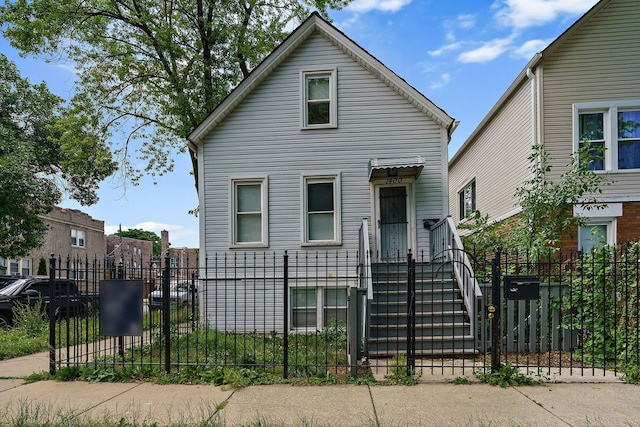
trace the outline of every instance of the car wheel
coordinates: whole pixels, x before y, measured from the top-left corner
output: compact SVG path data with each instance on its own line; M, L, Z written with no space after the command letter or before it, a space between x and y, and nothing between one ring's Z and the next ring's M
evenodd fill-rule
M9 320L6 316L2 315L0 315L0 328L3 329L8 329L10 325L10 321Z

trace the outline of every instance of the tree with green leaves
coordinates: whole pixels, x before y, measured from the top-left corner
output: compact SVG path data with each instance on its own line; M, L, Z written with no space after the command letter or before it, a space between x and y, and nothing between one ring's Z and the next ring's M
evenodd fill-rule
M532 178L516 190L516 196L522 209L519 219L519 225L514 231L513 236L517 245L526 248L541 248L557 245L564 233L586 223L584 217L574 215L574 206L579 206L587 210L603 209L607 205L597 200L602 191L602 187L611 183L606 175L596 173L591 166L595 162L602 161L604 147L593 145L586 139L573 154L570 161L566 166L566 171L556 179L549 178L552 167L549 156L542 145L534 145L528 159L531 163Z
M96 191L100 182L114 172L115 167L110 150L103 144L83 112L73 108L65 108L61 99L50 92L44 83L33 85L26 79L22 78L16 66L0 53L0 257L10 258L24 256L42 243L47 227L42 217L61 201L63 192L84 205L93 204L98 200Z
M459 225L460 229L470 230L471 234L463 238L465 245L475 246L478 251L492 251L501 246L515 247L531 250L535 250L557 245L566 232L586 223L584 217L574 215L574 206L579 206L588 210L605 208L606 204L599 202L597 196L602 193L602 187L612 183L605 175L596 173L591 165L602 161L604 148L585 140L573 155L564 172L555 179L550 178L552 168L549 155L541 144L533 146L529 158L532 178L516 189L515 196L522 211L516 220L506 220L499 222L491 222L488 216L476 211L469 221Z
M144 171L152 176L172 171L172 152L186 150L186 137L252 69L286 37L290 28L305 18L313 7L326 18L328 9L340 9L351 0L277 0L262 2L246 0L8 0L4 6L0 8L0 22L3 26L5 38L24 54L48 55L53 58L65 57L74 62L78 76L77 91L70 105L92 113L92 124L113 141L115 133L122 135L121 144L112 148L119 156L122 173L135 184ZM131 160L135 139L140 144L136 156L146 165L142 171ZM194 174L198 163L191 152Z
M139 229L134 228L122 231L118 230L114 235L119 236L126 237L141 240L149 241L153 242L153 255L157 256L161 254L161 239L155 232Z

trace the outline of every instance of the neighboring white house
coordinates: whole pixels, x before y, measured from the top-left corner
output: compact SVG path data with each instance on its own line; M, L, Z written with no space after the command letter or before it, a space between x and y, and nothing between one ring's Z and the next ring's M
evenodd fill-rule
M517 214L520 210L514 195L517 188L531 177L528 159L533 145L542 145L553 161L550 178L556 178L565 171L573 153L585 137L606 148L604 161L593 166L600 173L607 175L614 183L604 187L599 200L608 204L607 209L574 212L589 217L587 226L581 227L573 238L563 241L564 245L587 249L598 243L623 243L640 238L640 56L635 54L640 44L640 2L636 0L601 0L545 49L534 56L449 162L449 199L455 223L465 221L476 209L495 222Z
M448 213L447 144L457 123L446 113L318 14L313 13L241 83L189 136L190 147L198 156L201 266L209 259L208 278L214 275L211 258L216 253L280 251L311 253L321 250L358 251L358 233L364 217L368 219L374 260L384 260L412 250L429 249L429 233L424 220L443 219ZM256 302L246 284L226 284L222 287L227 297L241 288L247 307ZM344 288L353 277L344 277ZM335 272L325 272L327 276L336 277ZM344 274L354 277L355 269Z

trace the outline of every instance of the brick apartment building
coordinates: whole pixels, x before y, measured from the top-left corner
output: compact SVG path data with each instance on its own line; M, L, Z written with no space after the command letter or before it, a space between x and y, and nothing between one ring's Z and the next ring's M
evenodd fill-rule
M8 259L0 258L0 274L23 275L31 275L38 274L39 267L43 259L48 269L50 259L53 254L65 267L68 261L70 270L80 271L91 266L95 262L102 264L105 257L106 251L104 228L104 221L98 220L85 213L75 209L68 209L56 207L50 212L42 217L49 228L41 248L34 249L28 256L21 259Z
M153 256L153 242L114 235L106 236L104 232L104 221L98 220L79 210L54 207L53 211L42 217L50 228L41 247L32 251L28 256L21 259L10 259L0 258L0 274L25 275L48 274L49 260L52 254L57 260L58 267L63 269L60 273L63 277L67 268L73 278L84 280L86 271L92 271L96 268L103 272L104 278L117 277L119 270L125 279L143 279L145 286L145 296L157 284L162 275L162 269L167 255L172 269L172 279L189 279L194 271L197 276L198 256L198 249L182 247L174 248L170 246L168 231L162 230L162 251L160 256ZM44 271L39 271L39 266L44 262Z

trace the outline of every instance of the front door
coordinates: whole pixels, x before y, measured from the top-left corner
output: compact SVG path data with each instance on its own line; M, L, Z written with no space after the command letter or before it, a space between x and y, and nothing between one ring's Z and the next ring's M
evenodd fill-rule
M408 239L408 230L409 226L408 215L408 209L407 186L390 186L378 187L378 216L379 256L381 261L390 261L404 259L410 246Z

